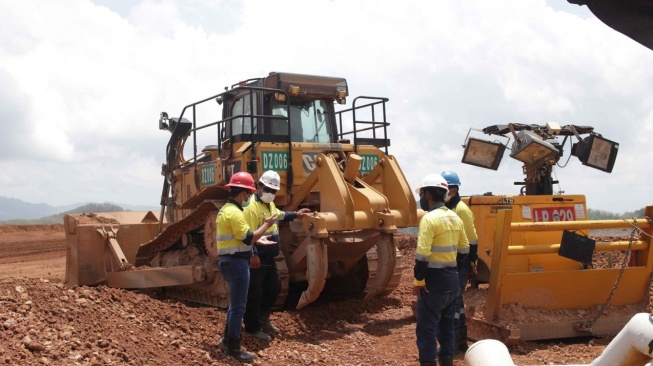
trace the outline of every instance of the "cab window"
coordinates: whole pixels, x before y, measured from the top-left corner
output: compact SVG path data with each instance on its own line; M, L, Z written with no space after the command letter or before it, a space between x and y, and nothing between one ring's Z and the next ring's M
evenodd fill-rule
M257 126L252 124L252 118L244 116L252 114L256 116L256 105L252 105L250 102L250 95L248 93L233 103L231 116L242 116L232 119L231 125L231 135L247 134L251 134L253 129ZM254 94L252 101L256 104L256 97Z
M296 142L327 143L331 142L331 124L329 123L327 102L323 100L311 100L309 101L290 101L290 107L291 141ZM287 135L287 130L286 120L277 120L272 122L272 134L277 135ZM274 101L272 115L288 117L287 104Z

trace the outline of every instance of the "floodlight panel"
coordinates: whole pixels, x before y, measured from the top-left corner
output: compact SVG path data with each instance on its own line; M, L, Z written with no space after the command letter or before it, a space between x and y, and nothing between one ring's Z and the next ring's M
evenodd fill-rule
M538 136L528 131L520 131L517 136L520 141L514 141L512 148L511 157L524 163L528 164L532 164L552 156L559 154L559 150L551 144L543 140Z
M494 170L497 170L502 159L505 148L504 144L472 138L469 138L464 153L462 161L464 163L481 167Z
M612 171L618 150L619 144L595 135L591 135L589 143L589 151L585 163L588 166L610 173Z

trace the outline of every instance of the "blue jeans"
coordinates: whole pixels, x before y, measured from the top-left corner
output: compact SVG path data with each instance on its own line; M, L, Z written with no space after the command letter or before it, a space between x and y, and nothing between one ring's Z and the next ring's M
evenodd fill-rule
M244 317L245 330L250 333L254 333L261 330L261 326L260 321L262 312L269 313L277 299L281 289L281 281L279 272L274 258L261 258L261 267L257 269L250 269L250 279L246 309Z
M226 281L228 286L230 303L227 313L226 332L225 339L241 339L241 328L246 306L250 274L249 269L249 260L245 258L236 257L225 255L218 258L218 267L220 272Z
M454 317L456 305L456 301L459 291L455 291L440 293L432 291L427 293L423 288L421 291L421 299L417 301L417 320L416 333L418 353L420 362L435 362L437 355L437 347L436 340L441 344L440 357L453 357L455 344Z
M460 288L459 295L456 301L456 308L455 313L454 324L455 330L467 325L466 324L466 320L463 295L467 283L469 278L469 274L471 269L471 263L467 257L463 262L461 266L458 267L458 273Z

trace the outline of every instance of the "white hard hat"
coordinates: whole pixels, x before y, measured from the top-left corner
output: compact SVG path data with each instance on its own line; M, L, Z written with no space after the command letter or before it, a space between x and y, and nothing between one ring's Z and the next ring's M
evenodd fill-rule
M439 174L429 174L422 179L420 187L415 190L418 195L421 189L427 187L432 187L444 189L445 191L448 190L448 184L446 180Z
M259 181L267 187L276 190L280 190L281 186L280 185L280 177L278 173L272 170L267 170L259 179Z

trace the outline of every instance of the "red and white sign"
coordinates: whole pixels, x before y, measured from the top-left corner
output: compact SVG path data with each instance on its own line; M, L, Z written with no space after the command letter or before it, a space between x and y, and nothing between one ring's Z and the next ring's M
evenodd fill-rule
M567 221L575 221L575 215L573 207L557 207L553 208L533 208L533 220L536 222Z

